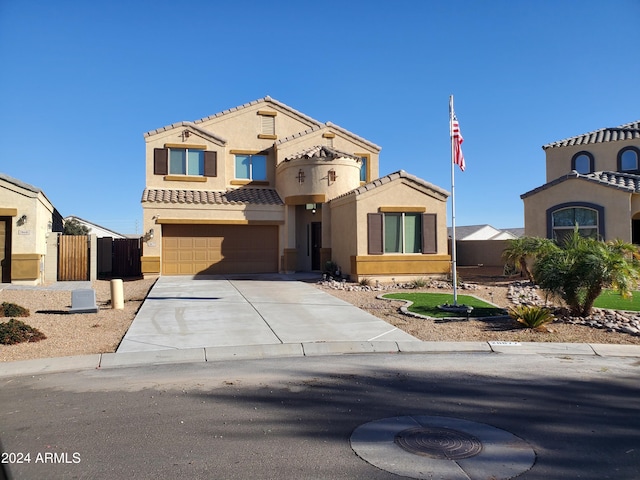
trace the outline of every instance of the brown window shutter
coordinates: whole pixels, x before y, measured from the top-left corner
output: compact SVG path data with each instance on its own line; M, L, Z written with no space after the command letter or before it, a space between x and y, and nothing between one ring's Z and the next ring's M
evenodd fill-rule
M154 151L154 175L168 175L168 149L164 149L156 148Z
M368 249L368 255L379 255L383 254L383 213L367 213Z
M209 177L217 177L217 151L204 151L204 176Z
M437 214L426 213L422 215L422 253L428 253L432 254L437 253Z

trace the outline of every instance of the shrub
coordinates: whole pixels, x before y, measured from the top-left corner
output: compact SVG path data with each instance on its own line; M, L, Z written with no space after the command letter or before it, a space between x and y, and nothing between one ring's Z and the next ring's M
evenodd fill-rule
M423 288L427 286L428 282L425 278L421 277L417 278L415 278L411 283L414 289L415 288Z
M0 316L5 317L28 317L30 314L29 310L25 308L15 304L6 302L3 302L0 307Z
M363 278L359 281L359 285L365 287L365 286L369 286L372 284L372 280L369 278Z
M554 317L551 311L543 307L520 305L509 309L509 316L521 324L526 328L541 330L546 330L545 325L553 321Z
M7 322L0 323L0 344L11 345L23 342L36 342L47 338L43 333L19 320L11 319Z

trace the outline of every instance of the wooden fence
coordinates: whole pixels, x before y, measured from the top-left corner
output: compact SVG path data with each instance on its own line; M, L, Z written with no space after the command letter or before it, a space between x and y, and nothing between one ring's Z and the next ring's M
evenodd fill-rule
M84 281L89 280L89 269L90 247L89 236L85 235L60 235L58 238L58 281Z

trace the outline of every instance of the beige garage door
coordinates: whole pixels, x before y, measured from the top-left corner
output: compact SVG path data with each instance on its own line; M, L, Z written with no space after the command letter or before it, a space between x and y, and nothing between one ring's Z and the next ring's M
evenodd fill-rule
M278 226L228 225L163 225L163 237L162 270L165 275L226 274L230 273L265 273L278 271Z

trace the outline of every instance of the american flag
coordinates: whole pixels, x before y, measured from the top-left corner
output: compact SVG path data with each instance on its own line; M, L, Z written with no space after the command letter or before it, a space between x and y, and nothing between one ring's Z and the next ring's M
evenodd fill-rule
M461 171L465 171L465 163L464 156L461 149L461 146L464 140L461 134L459 124L457 118L454 113L452 120L451 127L451 132L453 144L453 162L460 167Z

